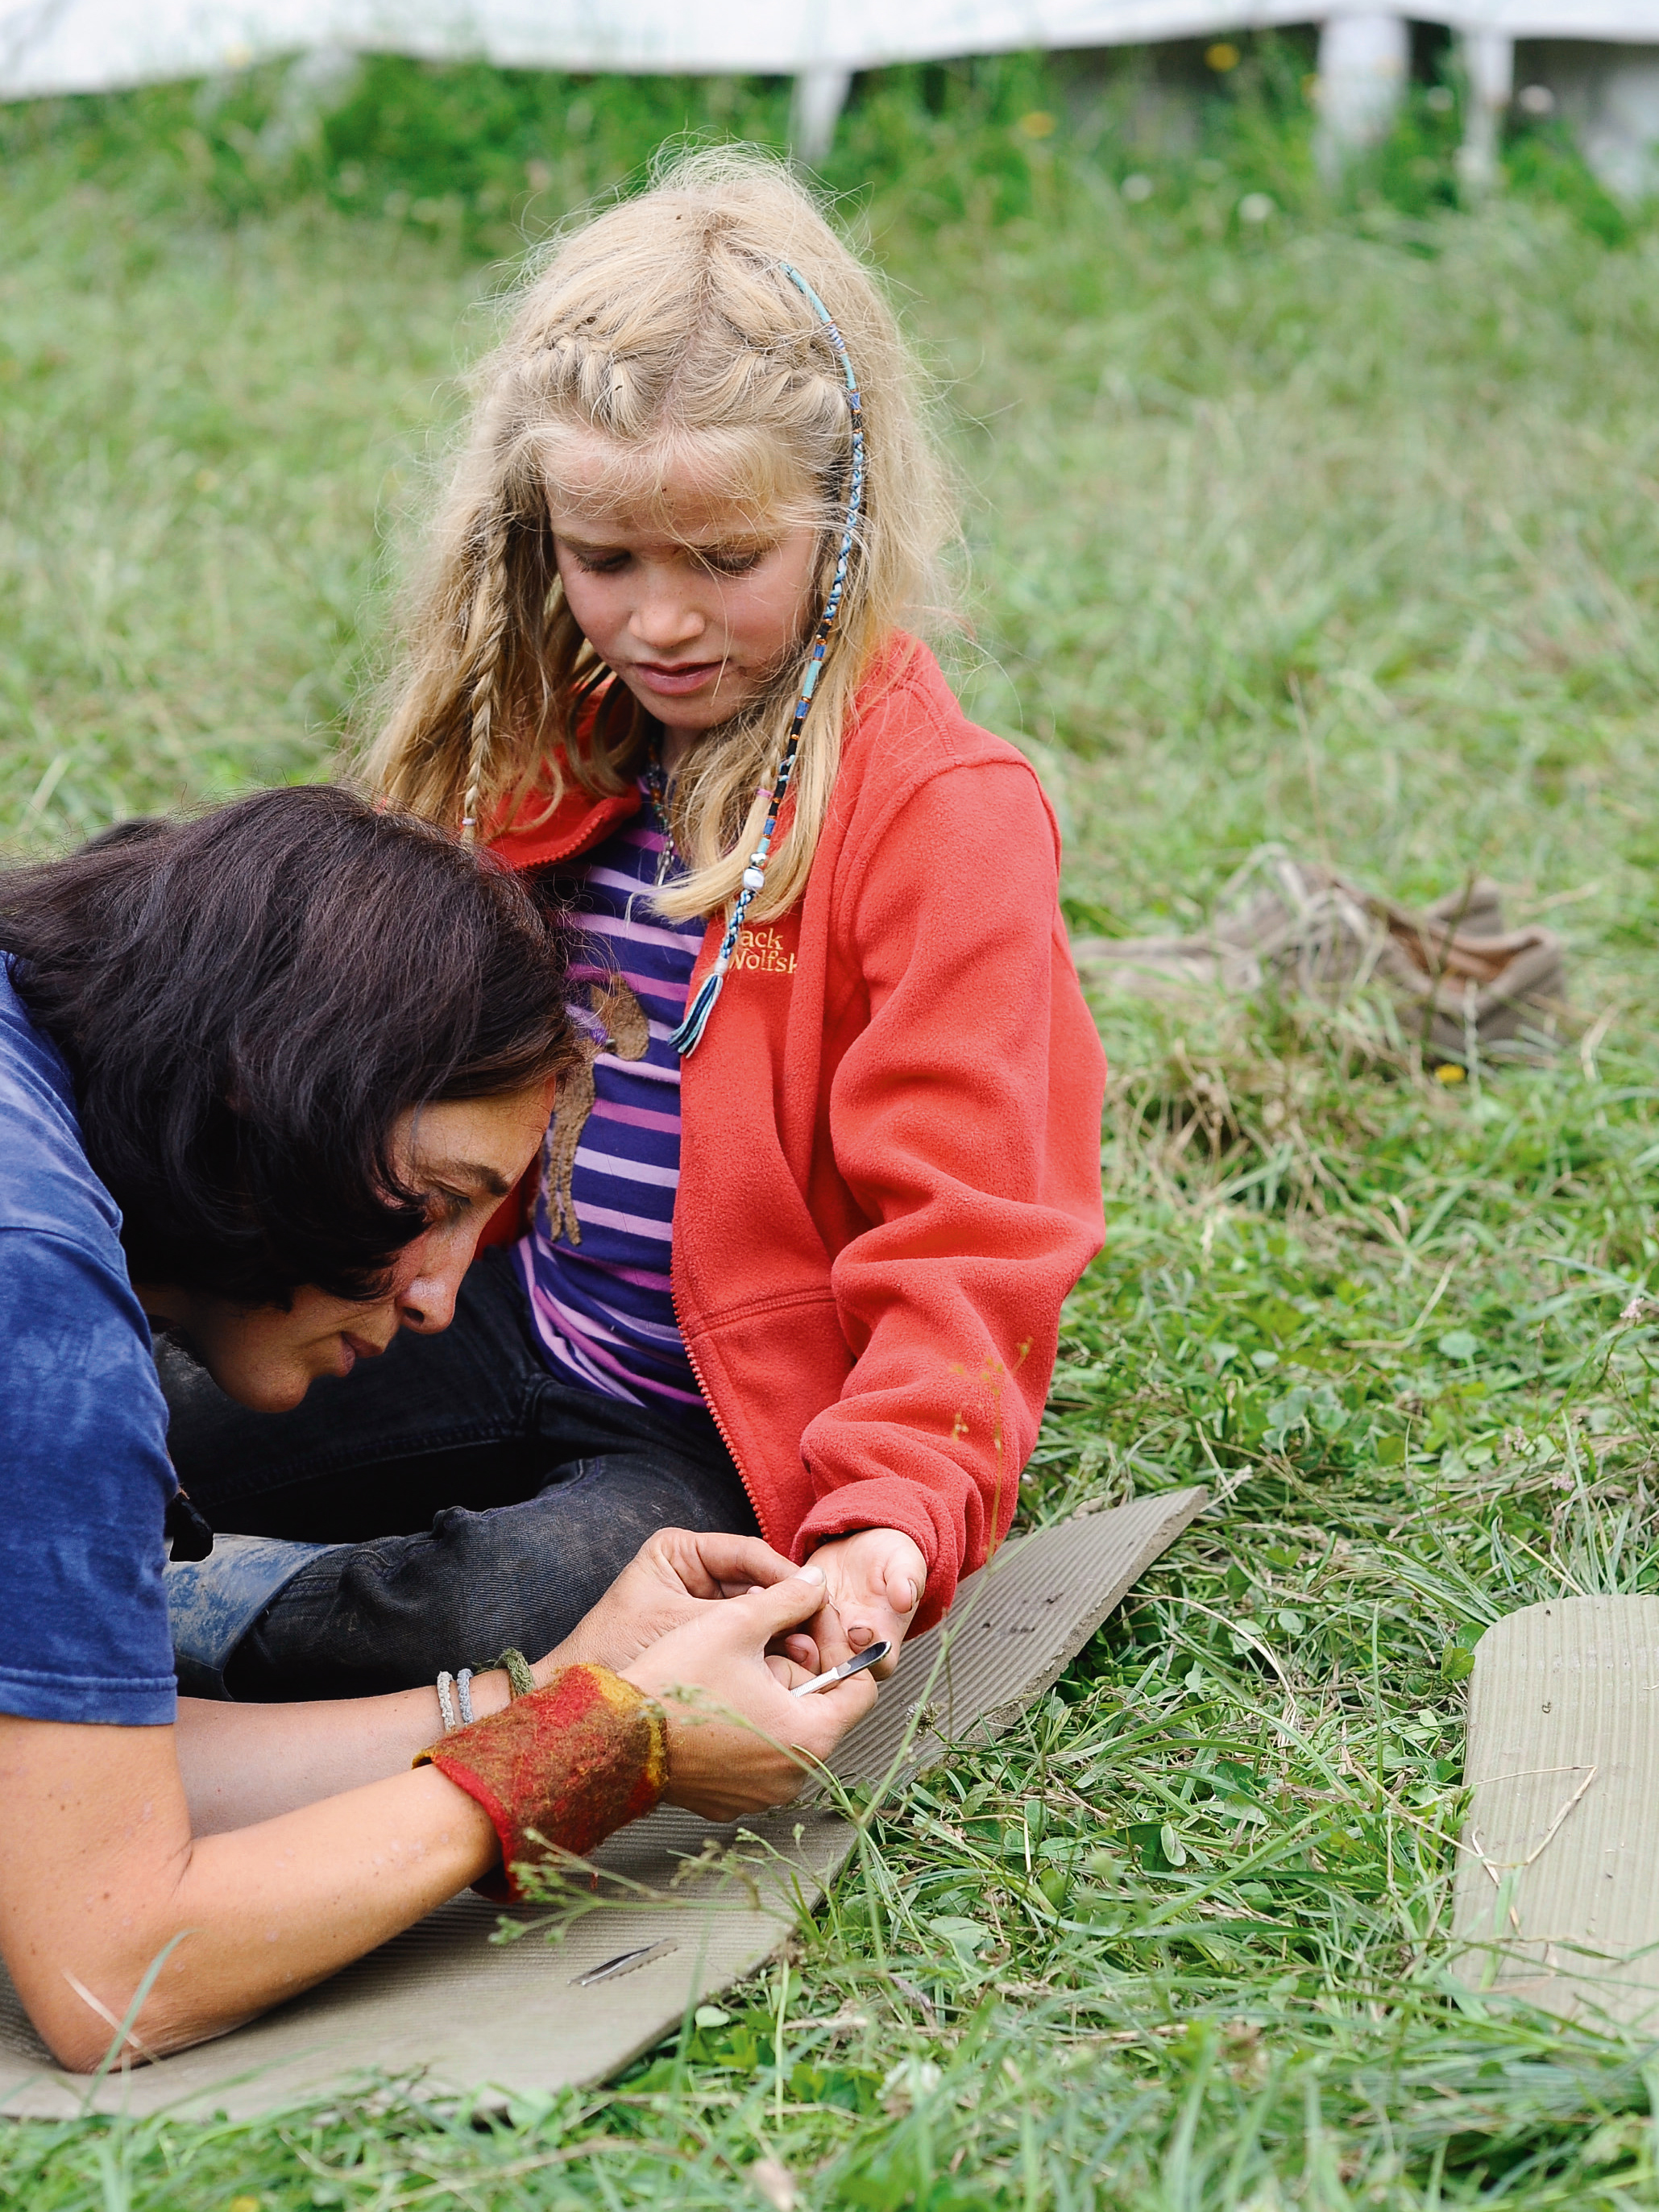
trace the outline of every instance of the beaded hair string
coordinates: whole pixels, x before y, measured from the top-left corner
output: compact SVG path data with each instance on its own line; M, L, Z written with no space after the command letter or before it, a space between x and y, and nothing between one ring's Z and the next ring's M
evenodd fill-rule
M762 889L779 815L787 795L799 750L801 731L811 706L817 683L840 611L864 494L865 454L860 392L844 341L827 307L805 277L787 262L778 263L781 272L801 293L817 315L845 379L851 428L851 458L847 513L831 586L817 623L783 753L771 793L763 832L746 866L713 968L699 988L672 1041L680 1058L687 1057L699 1043L722 988L750 903Z

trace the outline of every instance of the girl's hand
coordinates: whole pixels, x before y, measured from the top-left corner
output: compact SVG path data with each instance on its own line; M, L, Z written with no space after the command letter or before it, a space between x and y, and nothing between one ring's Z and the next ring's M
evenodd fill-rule
M845 1732L877 1701L874 1684L863 1674L809 1698L794 1699L787 1691L805 1672L767 1648L824 1607L823 1574L810 1563L784 1581L708 1608L688 1625L654 1643L622 1671L625 1679L663 1705L669 1729L669 1780L665 1800L716 1821L744 1817L789 1801L800 1788L805 1759L824 1761Z
M823 1544L807 1563L824 1573L828 1603L806 1626L806 1637L787 1637L780 1648L802 1665L826 1669L843 1662L880 1638L890 1645L889 1656L869 1672L880 1680L890 1675L926 1588L926 1561L915 1540L895 1529L869 1528Z
M659 1531L647 1541L605 1595L562 1643L532 1669L540 1682L559 1666L580 1662L599 1663L619 1672L654 1643L708 1613L723 1601L741 1596L755 1588L768 1589L798 1574L794 1565L757 1538L670 1528Z

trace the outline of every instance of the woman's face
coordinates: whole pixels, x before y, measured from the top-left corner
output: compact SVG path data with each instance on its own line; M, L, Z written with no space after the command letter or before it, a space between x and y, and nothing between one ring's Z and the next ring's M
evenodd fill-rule
M269 1413L293 1409L316 1378L349 1374L360 1358L379 1356L403 1328L434 1334L449 1325L459 1285L488 1221L535 1157L549 1122L554 1085L541 1082L499 1098L429 1105L402 1122L395 1138L404 1183L427 1196L429 1226L397 1256L384 1294L369 1301L344 1300L308 1285L297 1290L289 1308L243 1309L211 1297L169 1286L137 1285L141 1304L155 1321L177 1328L223 1391L243 1405Z
M816 608L815 580L820 536L812 524L759 521L751 507L724 498L686 464L669 474L663 495L641 508L567 505L550 495L550 513L559 572L570 611L592 647L647 711L671 732L690 740L724 723L757 698L801 645ZM603 482L604 441L595 436L587 460L596 486ZM579 447L568 472L580 487L585 455Z

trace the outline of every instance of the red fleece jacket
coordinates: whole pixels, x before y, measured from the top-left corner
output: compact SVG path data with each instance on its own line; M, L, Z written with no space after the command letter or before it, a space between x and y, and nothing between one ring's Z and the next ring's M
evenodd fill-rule
M1016 749L968 722L929 653L897 635L860 690L806 893L784 918L745 931L702 1043L683 1064L681 1175L673 1220L673 1291L689 1355L770 1542L799 1561L823 1540L871 1526L903 1530L928 1561L920 1628L937 1619L1006 1532L1052 1376L1061 1303L1103 1239L1099 1152L1105 1060L1072 963L1058 905L1059 832L1034 771ZM637 794L595 800L572 788L559 806L492 841L515 869L568 861L638 809ZM710 922L691 988L711 963L722 929Z

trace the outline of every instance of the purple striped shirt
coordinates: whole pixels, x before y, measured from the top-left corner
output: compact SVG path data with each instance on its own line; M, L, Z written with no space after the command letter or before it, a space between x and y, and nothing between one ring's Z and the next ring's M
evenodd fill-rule
M668 924L650 904L665 841L649 808L606 839L559 887L571 902L573 925L583 933L570 969L577 1019L595 1044L591 1104L580 1081L566 1082L546 1151L533 1224L515 1249L540 1342L550 1365L564 1379L630 1402L702 1403L671 1299L669 1266L680 1149L679 1061L669 1038L685 1012L690 975L705 933L702 921Z

